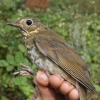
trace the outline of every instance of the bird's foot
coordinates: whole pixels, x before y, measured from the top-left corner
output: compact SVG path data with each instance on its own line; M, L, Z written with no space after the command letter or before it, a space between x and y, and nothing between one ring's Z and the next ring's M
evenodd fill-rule
M30 67L22 63L19 64L22 66L22 70L17 72L14 72L13 75L18 75L18 74L22 76L28 75L32 75L35 76L36 74Z

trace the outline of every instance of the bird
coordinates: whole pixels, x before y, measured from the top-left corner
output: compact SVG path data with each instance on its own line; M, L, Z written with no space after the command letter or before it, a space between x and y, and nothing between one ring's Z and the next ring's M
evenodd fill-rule
M39 19L30 17L25 18L21 19L16 22L12 22L8 23L8 25L16 27L20 30L24 39L25 45L27 49L29 56L30 60L31 58L32 63L36 64L36 65L39 69L44 71L48 76L53 75L59 75L71 84L75 86L78 89L80 97L80 100L86 100L87 98L87 90L89 90L93 93L96 93L95 87L93 86L90 78L90 74L88 70L88 66L86 63L76 51L60 36L55 32L53 31L42 23Z

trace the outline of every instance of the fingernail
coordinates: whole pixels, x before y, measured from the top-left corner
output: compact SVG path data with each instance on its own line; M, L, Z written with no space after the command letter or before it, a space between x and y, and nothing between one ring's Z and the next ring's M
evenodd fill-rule
M61 80L63 80L63 78L59 75L55 75Z
M45 74L41 72L39 73L38 73L37 77L45 81L49 80L48 79L46 75L47 74Z
M69 86L71 86L70 82L66 81Z

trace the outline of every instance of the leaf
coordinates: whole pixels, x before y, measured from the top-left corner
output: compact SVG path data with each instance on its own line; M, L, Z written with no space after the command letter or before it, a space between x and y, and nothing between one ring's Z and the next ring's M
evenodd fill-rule
M15 77L17 78L13 78L13 83L16 85L22 86L23 85L28 85L27 82L27 78L25 77Z
M0 65L1 67L5 67L9 65L7 61L5 60L0 60Z
M21 85L28 85L27 80L27 78L25 77L20 77L21 83L20 81Z
M93 86L97 89L96 90L100 92L100 86L96 84Z
M1 100L7 100L9 99L5 96L3 96L2 95Z
M27 51L26 50L25 46L21 44L18 45L19 50L21 50L23 52Z
M30 64L28 59L26 58L24 58L23 61L24 64L29 65ZM31 61L30 60L30 62L31 62Z
M17 52L15 56L15 60L17 63L22 62L24 61L24 57L22 52Z
M14 66L7 66L6 70L8 71L8 72L13 70L14 68Z
M20 81L21 83L20 77L16 77L12 79L12 80L14 84L15 85L19 85L20 87Z
M14 56L10 54L7 54L6 58L8 63L11 64L15 63L14 62Z

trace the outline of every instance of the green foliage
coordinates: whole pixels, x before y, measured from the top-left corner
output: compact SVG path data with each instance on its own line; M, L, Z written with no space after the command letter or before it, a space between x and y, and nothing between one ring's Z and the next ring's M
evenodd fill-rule
M9 27L6 23L12 21L10 22L14 22L19 19L30 16L39 18L45 25L49 27L60 35L70 44L74 47L88 64L90 66L89 68L92 78L93 83L97 90L97 94L90 96L88 100L99 99L100 89L100 77L99 79L100 73L100 45L100 19L96 13L92 13L91 15L82 14L80 10L78 9L78 5L71 1L67 0L63 0L63 2L60 0L55 0L50 3L53 5L44 12L38 8L34 13L24 6L23 1L24 0L1 0L0 3L0 94L1 100L31 100L34 91L33 82L33 78L34 77L30 76L25 77L21 76L14 77L12 74L13 72L18 71L22 68L19 64L20 62L27 65L31 66L33 70L37 71L37 68L31 62L28 57L27 51L25 46L24 45L23 39L19 31L15 28Z

